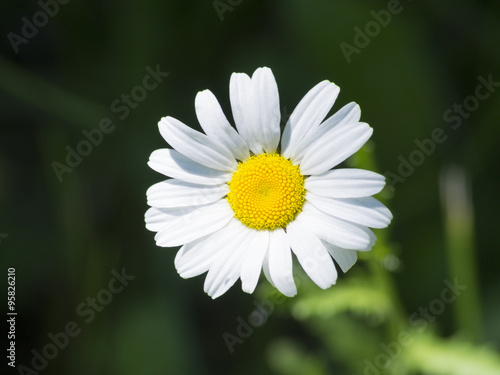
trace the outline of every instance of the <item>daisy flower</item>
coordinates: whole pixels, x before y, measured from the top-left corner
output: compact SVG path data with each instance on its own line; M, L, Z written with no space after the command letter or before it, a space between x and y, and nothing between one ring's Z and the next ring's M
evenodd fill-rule
M349 103L324 121L339 93L339 87L328 81L320 82L307 93L290 116L282 134L280 134L280 110L278 88L271 69L258 68L251 77L243 73L233 73L230 80L230 102L236 129L231 126L215 96L208 90L198 92L195 101L196 115L205 134L196 131L172 117L163 117L159 123L159 131L171 148L158 149L152 153L148 164L152 169L171 178L151 186L147 192L148 203L151 207L145 214L146 228L155 232L156 245L163 247L181 246L175 258L175 267L182 278L189 278L208 272L204 284L204 291L214 299L223 294L240 278L244 292L253 293L262 270L270 283L286 296L294 296L297 292L293 274L293 253L308 276L320 287L325 289L335 284L337 277L335 262L345 272L357 261L357 251L369 251L376 239L370 228L385 228L393 218L390 211L371 195L381 191L386 182L382 175L362 169L331 169L359 150L374 131L369 125L360 121L360 108L355 102Z

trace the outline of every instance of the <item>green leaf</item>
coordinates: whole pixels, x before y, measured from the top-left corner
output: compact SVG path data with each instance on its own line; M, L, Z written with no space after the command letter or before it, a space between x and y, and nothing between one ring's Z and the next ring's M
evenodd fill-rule
M311 317L329 318L340 313L349 311L361 316L372 315L382 318L388 315L392 309L390 301L387 295L375 285L371 284L364 280L358 278L347 281L339 281L339 284L334 287L327 290L322 290L317 293L304 295L298 298L292 309L292 314L298 319L305 319Z
M416 335L414 343L408 347L404 352L404 359L410 367L425 374L434 375L500 375L500 356L487 346L478 346L471 343L455 339L444 340L428 335Z

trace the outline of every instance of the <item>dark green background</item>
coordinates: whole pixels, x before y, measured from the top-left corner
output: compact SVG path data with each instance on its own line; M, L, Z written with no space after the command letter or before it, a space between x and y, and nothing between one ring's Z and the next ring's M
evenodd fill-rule
M402 1L398 12L348 63L340 48L342 42L354 45L355 27L363 29L374 18L370 12L387 9L386 1L241 1L220 17L211 1L70 1L15 53L7 33L21 34L23 16L30 20L41 9L37 1L3 0L0 13L0 106L2 127L0 141L0 232L9 235L0 244L2 271L6 275L8 266L16 268L18 322L16 348L17 362L30 366L32 349L41 350L49 341L46 334L60 332L68 321L75 321L82 330L48 365L43 374L237 374L273 373L266 353L275 340L284 337L298 339L309 351L325 356L314 335L287 314L274 314L230 355L222 338L223 332L235 333L239 316L247 319L256 297L242 293L239 283L215 302L203 293L203 277L183 281L176 273L173 262L175 250L155 247L152 233L143 228L147 188L163 178L145 165L151 152L166 145L157 130L157 121L168 114L198 129L193 105L196 92L208 88L215 93L230 118L229 79L232 72L252 73L258 66L269 66L275 74L284 112L289 114L305 93L318 82L327 78L342 88L334 110L353 100L362 107L362 119L374 127L373 145L379 173L397 173L400 161L416 149L415 140L429 139L434 128L444 128L448 137L405 181L398 184L388 203L395 217L389 232L389 243L403 263L394 277L406 311L415 311L439 295L443 280L448 276L443 218L439 197L439 176L445 166L456 163L467 171L473 197L475 245L482 317L479 341L500 345L499 273L498 186L500 92L494 92L455 130L443 118L444 112L474 93L480 75L500 82L500 3L496 1ZM97 128L102 117L110 118L116 128L59 183L52 166L53 161L64 163L67 145L75 148L84 137L81 130ZM88 325L75 308L107 286L113 269L120 271L123 267L136 278ZM111 109L111 103L141 84L147 68L158 66L170 75L122 120ZM439 316L436 327L444 337L455 332L451 309ZM339 361L327 359L330 369L338 368Z

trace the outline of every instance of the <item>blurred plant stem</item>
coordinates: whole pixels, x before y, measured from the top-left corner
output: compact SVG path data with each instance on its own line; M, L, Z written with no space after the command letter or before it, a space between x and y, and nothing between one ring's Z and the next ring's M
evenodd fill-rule
M391 228L387 228L377 233L377 242L367 259L374 283L379 287L382 292L385 292L392 306L392 315L388 320L388 332L392 339L395 339L399 333L407 327L407 316L402 305L401 300L395 286L394 280L388 269L385 265L385 260L394 253L388 245L389 241L388 236ZM378 166L375 160L373 152L374 144L369 142L358 152L354 161L354 166L360 168L371 170L379 170ZM387 203L383 196L379 198L383 203Z
M370 272L374 283L387 297L391 306L391 314L387 320L388 338L395 341L400 333L408 328L407 316L401 303L401 301L395 286L394 280L388 269L384 265L383 261L390 253L390 249L385 246L387 240L385 234L378 234L378 240L381 246L377 246L368 261Z
M450 279L458 278L458 283L468 286L466 290L456 301L453 305L455 311L458 329L469 340L480 340L482 327L481 320L479 290L478 286L474 248L474 218L469 183L464 169L458 166L450 166L442 171L440 182L441 198L445 219L445 227L447 258Z
M64 120L84 128L95 127L95 124L107 113L106 108L100 106L60 88L25 69L20 68L6 59L0 56L0 89L12 97L21 101L50 115L58 117Z

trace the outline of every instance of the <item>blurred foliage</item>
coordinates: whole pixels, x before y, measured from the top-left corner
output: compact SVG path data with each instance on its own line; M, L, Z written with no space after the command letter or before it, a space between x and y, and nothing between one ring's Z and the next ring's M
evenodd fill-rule
M340 43L355 44L356 26L363 31L390 2L221 0L228 9L219 15L212 1L181 0L132 2L96 1L57 3L53 1L3 0L0 15L0 109L3 117L0 141L0 235L0 257L3 268L16 267L17 363L31 366L32 350L41 351L50 342L49 333L62 332L68 322L75 322L82 331L39 372L46 374L233 374L364 374L431 375L500 374L499 276L498 189L500 94L494 91L454 127L442 116L475 92L480 76L500 82L500 3L492 0L436 1L400 1L401 10L347 61ZM397 173L401 163L438 127L448 136L408 177L377 196L391 208L395 219L388 230L376 232L379 241L371 252L359 254L360 261L330 289L324 292L299 275L299 295L292 299L277 299L273 288L263 279L256 295L245 295L238 285L214 302L202 290L203 278L180 280L173 265L175 249L157 248L143 221L146 188L163 178L145 165L151 152L165 146L155 126L162 116L171 115L199 130L193 106L196 92L208 88L216 94L229 117L229 76L234 71L250 73L259 66L271 66L277 79L283 111L289 114L305 93L320 80L329 79L343 89L333 110L353 100L361 104L362 118L374 128L372 140L344 165ZM450 163L464 171L472 211L467 230L458 234L445 220L448 210L439 197L439 178ZM107 117L115 127L59 182L52 162L65 163L69 147L74 148ZM124 268L135 278L87 323L78 307L107 288L113 272ZM458 303L446 304L444 310L419 326L411 317L441 296L444 281L457 279L467 286ZM41 3L59 4L57 12L15 51L9 39L10 32L22 35L23 25L43 9ZM223 338L224 332L237 336L243 322L248 325L256 304L274 301L264 324L251 327L251 333L230 351ZM123 95L138 94L148 69L158 67L169 75L143 98L128 106L127 117L113 103L124 105ZM400 353L384 363L385 348L393 343L400 345Z
M446 341L437 339L428 335L424 335L419 337L409 350L403 354L409 366L425 374L448 375L462 375L473 374L496 375L500 373L500 360L497 353L490 348L482 346L475 346L470 343L452 339Z

